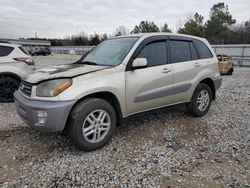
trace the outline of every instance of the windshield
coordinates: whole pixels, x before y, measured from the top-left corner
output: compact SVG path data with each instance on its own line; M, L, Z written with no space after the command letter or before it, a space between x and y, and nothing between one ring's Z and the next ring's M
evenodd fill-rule
M79 63L83 63L95 65L114 66L121 64L124 59L138 39L137 37L127 37L123 38L119 38L107 40L103 42L97 46L84 57Z

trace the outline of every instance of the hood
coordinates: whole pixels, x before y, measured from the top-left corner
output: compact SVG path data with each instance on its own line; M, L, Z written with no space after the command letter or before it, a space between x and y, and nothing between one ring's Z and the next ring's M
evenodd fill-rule
M53 66L37 70L30 74L26 77L23 80L34 84L45 80L49 80L59 78L70 78L93 72L94 72L106 69L111 67L103 66L84 65L82 64L66 64L68 65L63 65Z

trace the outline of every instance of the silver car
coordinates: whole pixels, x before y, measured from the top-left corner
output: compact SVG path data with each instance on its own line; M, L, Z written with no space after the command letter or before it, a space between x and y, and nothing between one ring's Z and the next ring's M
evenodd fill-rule
M72 64L56 66L38 70L22 81L20 90L15 93L15 101L18 113L23 120L28 124L42 131L56 132L66 130L74 144L82 150L88 151L97 149L105 145L111 138L117 127L122 125L123 118L130 116L130 115L176 104L185 103L190 114L196 117L200 117L206 114L210 107L211 103L216 97L216 91L221 85L222 80L219 71L217 58L206 39L185 35L162 33L149 33L112 38L101 43L78 61Z

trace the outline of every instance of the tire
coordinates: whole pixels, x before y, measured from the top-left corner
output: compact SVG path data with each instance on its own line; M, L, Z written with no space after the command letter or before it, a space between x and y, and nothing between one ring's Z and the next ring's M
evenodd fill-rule
M211 89L207 84L201 83L199 83L194 92L191 100L187 107L188 107L188 111L192 116L197 117L201 117L205 115L210 108L212 99L212 93ZM198 100L199 97L199 102Z
M69 120L69 124L67 126L67 131L71 140L76 147L81 150L86 151L90 151L98 149L102 147L107 144L110 140L116 129L116 114L111 104L106 101L102 99L94 98L84 100L75 106L70 114Z
M231 68L227 73L227 75L232 75L233 74L233 70Z
M14 78L10 75L6 74L2 74L1 76L0 74L0 102L8 103L9 102L13 102L14 100L14 95L13 95L16 90L18 90L20 83L17 79Z

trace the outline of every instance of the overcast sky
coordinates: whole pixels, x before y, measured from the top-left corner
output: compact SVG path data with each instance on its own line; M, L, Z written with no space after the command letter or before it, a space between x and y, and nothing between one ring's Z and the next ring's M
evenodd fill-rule
M155 1L151 0L70 0L0 0L0 38L5 38L34 37L36 31L38 36L38 37L55 38L61 38L84 31L88 34L99 33L113 33L118 26L125 25L127 29L132 30L135 25L139 24L141 20L147 20L154 21L158 26L162 26L166 22L172 30L176 31L177 26L184 22L186 17L197 12L203 15L207 20L211 6L221 1L209 0L190 0L186 1L176 0L159 0ZM224 2L229 6L229 10L238 22L247 21L250 17L250 0L225 0Z

